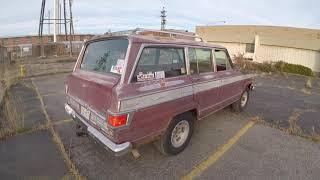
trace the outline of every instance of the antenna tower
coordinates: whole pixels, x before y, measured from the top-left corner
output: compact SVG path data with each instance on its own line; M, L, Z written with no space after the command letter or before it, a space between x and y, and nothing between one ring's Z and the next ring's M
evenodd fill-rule
M161 19L161 30L165 30L166 29L166 25L167 19L166 21L167 14L166 16L167 10L166 12L165 7L163 7L161 13L161 17L160 15Z

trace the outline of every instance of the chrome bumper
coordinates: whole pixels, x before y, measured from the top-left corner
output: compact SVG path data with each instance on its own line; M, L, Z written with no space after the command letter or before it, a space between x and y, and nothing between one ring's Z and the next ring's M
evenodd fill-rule
M106 149L113 152L115 156L120 156L127 153L131 151L132 146L130 142L126 142L121 144L117 144L108 139L106 136L101 133L95 128L92 126L77 113L67 104L65 104L65 109L68 115L72 116L73 118L73 119L81 121L87 128L87 130L90 134L91 135L103 145L104 145Z

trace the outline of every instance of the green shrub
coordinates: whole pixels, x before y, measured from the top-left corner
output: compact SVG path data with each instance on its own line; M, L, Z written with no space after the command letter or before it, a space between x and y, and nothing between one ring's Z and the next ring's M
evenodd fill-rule
M260 71L269 73L270 72L275 72L276 70L271 63L267 62L262 62L264 63L259 63L257 67L258 67L258 71L259 69Z
M298 74L308 76L313 76L313 73L311 69L307 67L300 65L287 63L285 62L280 61L274 64L275 67L278 71L283 72L295 74Z
M307 67L300 65L292 64L281 61L275 63L267 62L259 63L246 60L245 59L244 54L239 53L233 56L234 61L236 66L245 71L258 71L270 73L271 72L283 72L287 73L298 74L308 76L314 76L314 75L311 69Z

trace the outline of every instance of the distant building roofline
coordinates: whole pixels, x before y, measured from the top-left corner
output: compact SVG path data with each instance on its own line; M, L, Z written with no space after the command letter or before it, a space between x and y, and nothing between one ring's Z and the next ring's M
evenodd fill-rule
M319 51L320 47L320 29L297 28L280 26L239 25L221 25L217 26L196 26L196 33L200 35L203 39L209 42L243 43L254 43L256 35L260 40L260 44L274 46L288 47L293 48L311 50L315 51Z
M254 27L257 28L284 28L288 29L305 30L309 30L320 31L320 29L314 28L295 27L293 26L282 26L278 25L280 26L274 25L197 25L196 28L206 28L211 27L215 28L216 26L216 28L223 27L240 27L244 28L246 27L251 28L249 27L254 28Z
M0 36L0 39L4 39L17 38L32 37L40 37L37 35L21 35L17 36ZM84 36L88 35L90 36L94 36L97 34L74 34L74 36L80 36L78 35ZM53 34L44 34L43 37L48 37L53 36ZM57 36L65 36L64 34L60 34Z

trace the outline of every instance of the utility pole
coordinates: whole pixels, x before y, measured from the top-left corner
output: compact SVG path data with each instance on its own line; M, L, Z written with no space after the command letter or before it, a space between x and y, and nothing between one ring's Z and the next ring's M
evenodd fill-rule
M57 42L57 35L59 32L59 0L53 0L54 2L54 18L53 22L54 28L54 42Z
M48 23L48 35L52 34L50 32L51 29L50 25L52 24ZM48 10L48 19L52 18L51 17L50 14L50 10Z
M65 31L65 41L67 41L68 40L67 35L68 37L67 26L67 21L66 16L67 18L66 11L66 0L63 0L64 14L64 23L65 27L64 25Z
M166 14L167 10L166 12L165 8L164 6L161 12L161 17L160 15L161 19L161 30L165 30L166 26L166 21L167 23L166 16L167 18Z
M69 0L69 5L70 21L70 31L69 29L70 33L69 39L70 43L70 57L72 57L73 51L72 53L72 49L73 47L72 42L74 38L73 39L74 31L73 20L72 9L72 5L73 1L71 0Z

